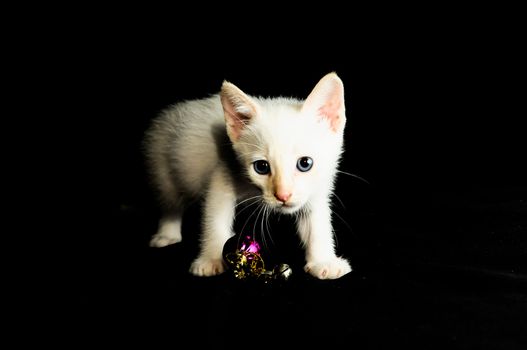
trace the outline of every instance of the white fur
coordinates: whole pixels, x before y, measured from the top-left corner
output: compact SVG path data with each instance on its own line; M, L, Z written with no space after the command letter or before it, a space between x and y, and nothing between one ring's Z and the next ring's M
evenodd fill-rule
M204 99L181 102L167 109L154 121L145 138L147 158L152 180L158 191L165 214L161 220L158 233L151 239L151 246L160 247L181 241L181 219L184 205L187 201L200 197L204 198L203 230L199 255L190 266L190 273L200 276L212 276L224 271L222 252L226 240L233 235L232 229L236 203L257 196L268 212L273 211L296 215L298 234L305 246L306 256L305 270L317 278L338 278L351 271L350 263L335 254L330 204L336 171L343 148L343 132L345 124L344 92L342 82L334 72L321 79L305 101L288 98L265 98L248 96L231 83L223 82L221 93ZM252 164L257 160L265 160L271 165L271 172L265 175L257 174ZM313 168L306 172L299 171L296 166L298 159L305 156L313 158ZM277 192L290 195L285 203L277 199Z

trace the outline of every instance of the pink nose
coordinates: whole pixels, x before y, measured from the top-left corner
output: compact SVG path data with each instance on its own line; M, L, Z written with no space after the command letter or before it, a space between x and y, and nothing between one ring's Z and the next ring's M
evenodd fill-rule
M280 201L284 203L287 202L290 197L291 197L292 193L288 192L277 192L274 194L276 198Z

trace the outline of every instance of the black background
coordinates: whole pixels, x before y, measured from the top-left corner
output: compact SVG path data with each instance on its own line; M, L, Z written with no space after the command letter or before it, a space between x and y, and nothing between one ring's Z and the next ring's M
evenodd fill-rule
M163 34L143 28L119 31L115 29L100 33L77 54L86 56L71 78L87 87L79 91L79 103L92 113L86 122L93 126L94 138L104 137L93 145L108 153L107 165L119 173L120 201L136 201L142 166L137 146L150 120L163 108L182 99L197 98L216 93L225 78L249 93L266 96L281 95L305 98L319 78L328 72L336 71L345 82L348 123L346 131L346 155L342 169L358 174L398 201L431 200L429 193L462 193L497 188L510 188L526 185L522 157L525 145L522 129L521 83L524 71L516 24L513 20L458 16L410 18L397 15L392 17L380 17L363 26L352 26L347 32L337 25L333 31L317 33L317 28L282 33L268 29L265 35L248 32L249 39L243 39L239 33L233 38L225 38L231 27L222 32L206 31L201 35L187 33L181 24Z
M66 110L67 139L78 154L68 159L67 191L77 199L60 207L65 210L81 208L78 227L89 232L71 239L74 244L61 249L78 269L71 275L74 288L73 301L65 317L77 321L69 325L78 339L98 342L108 338L117 343L169 341L174 344L186 337L192 342L225 345L255 336L261 346L309 344L314 338L329 345L386 346L520 348L525 339L525 286L527 173L525 169L524 59L520 24L513 10L495 11L491 8L445 9L387 8L366 12L328 7L312 17L272 10L259 17L220 16L210 21L194 10L175 9L167 19L127 11L79 13L43 36L52 40L74 28L72 37L57 43L61 54L40 62L61 87L61 109ZM184 225L184 243L159 250L148 248L148 239L156 230L158 211L145 175L141 143L145 129L160 110L175 102L216 93L225 78L252 95L306 97L318 80L334 70L344 81L347 111L346 150L340 169L364 178L368 183L340 174L336 191L341 202L335 203L335 226L340 252L351 260L355 272L337 281L315 281L302 272L302 254L286 222L274 222L277 241L275 259L288 259L294 268L294 278L284 285L241 284L225 275L208 279L193 278L186 272L196 250L194 231L199 231L199 205L191 209ZM91 318L96 321L76 327Z

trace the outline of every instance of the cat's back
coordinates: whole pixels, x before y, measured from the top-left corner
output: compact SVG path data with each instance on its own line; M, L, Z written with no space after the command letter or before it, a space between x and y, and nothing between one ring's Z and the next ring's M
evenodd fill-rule
M160 114L154 121L152 129L164 130L171 133L171 137L185 136L185 132L190 130L199 132L210 128L214 124L224 124L224 119L220 99L217 94L207 98L182 101L174 104L163 110Z
M171 106L162 111L153 121L146 133L145 142L145 150L150 171L156 175L173 174L182 182L193 191L199 192L206 174L215 166L218 160L217 133L225 133L225 123L219 94L213 96L201 99L182 101Z

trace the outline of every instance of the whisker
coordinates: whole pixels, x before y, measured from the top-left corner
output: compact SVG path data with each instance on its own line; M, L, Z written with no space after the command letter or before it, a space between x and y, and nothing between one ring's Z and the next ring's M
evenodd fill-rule
M250 197L243 200L236 204L235 207L236 208L240 205L250 200L255 199L261 197L261 195L256 195L251 197Z
M371 185L370 182L369 182L360 176L347 172L339 170L336 171L339 173L341 173L358 179L364 182L369 185Z
M262 202L260 202L258 213L255 219L254 225L253 228L253 240L256 240L256 227L258 223L259 218L262 213L265 206L266 205ZM263 216L262 217L263 219Z
M243 209L236 213L236 216L240 215L242 213L247 209L255 204L259 203L257 202L259 201L255 201L253 202L249 205L243 208Z
M265 212L266 218L265 227L266 225L266 230L270 239L272 244L274 245L274 242L272 238L271 230L270 229L269 218L272 212L272 208L266 205Z
M265 241L264 226L265 214L266 206L264 203L262 206L262 214L260 226L260 234L262 241L262 245L265 246L266 246Z
M335 197L344 209L346 209L346 207L340 197L335 193L331 194L334 196L335 196Z
M342 221L342 222L355 237L356 235L354 231L346 220L341 216L334 210L330 208L331 212L338 218ZM336 235L334 235L335 237L335 239L337 239Z
M245 236L244 232L245 228L249 221L253 216L259 208L259 206L258 205L248 217L245 222L241 230L241 232L239 236L238 245L239 245L241 237L243 237ZM255 202L257 203L261 204L259 202Z

